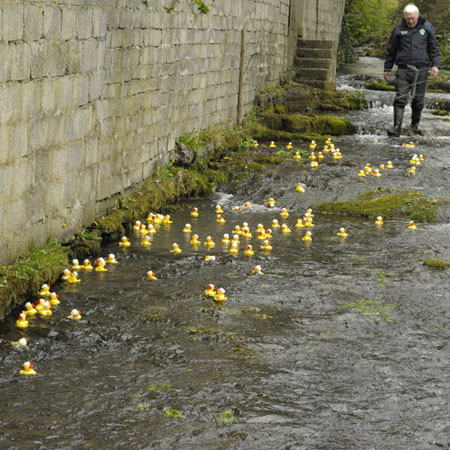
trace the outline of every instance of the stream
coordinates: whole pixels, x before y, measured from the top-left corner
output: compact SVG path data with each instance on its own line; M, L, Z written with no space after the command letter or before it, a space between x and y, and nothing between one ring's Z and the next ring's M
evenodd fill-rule
M239 183L227 184L209 198L185 200L183 209L171 214L172 224L158 226L150 248L141 247L139 233L129 232L131 246L125 250L112 241L102 248L103 257L114 252L119 263L104 273L80 272L81 284L58 283L51 287L60 295L61 304L53 308L53 316L30 319L30 327L20 331L15 327L16 312L0 323L1 393L0 426L0 448L11 449L342 449L450 449L450 272L427 268L421 263L428 258L450 262L450 223L445 215L436 223L417 223L417 230L408 230L408 220L385 220L384 226L376 226L373 219L316 214L313 207L322 201L351 200L359 193L381 187L416 190L433 196L450 198L450 119L424 112L422 124L425 136L413 139L416 148L403 147L411 138L390 139L385 135L392 122L392 92L365 91L372 108L343 114L357 125L359 134L332 139L342 152L343 160L321 164L317 171L299 166L294 159ZM338 89L361 89L359 74L379 72L379 60L363 58L338 77ZM268 229L275 218L292 229L288 235L273 229L272 251L262 252L255 228L261 222ZM231 255L221 241L222 236L247 221L253 238L241 237L239 255ZM381 178L355 176L368 162L374 167L391 160L395 169L383 171ZM190 234L181 232L187 222L202 241L210 234L216 243L215 249L189 245ZM203 294L209 283L225 289L228 301L218 303ZM295 228L296 218L302 218L307 208L313 208L314 228ZM414 153L425 156L415 175L408 174L409 161ZM28 377L18 374L25 360L33 362L37 375ZM426 94L428 100L449 102L449 94ZM226 223L216 223L215 207L222 204ZM19 349L9 344L23 336L29 340L26 348ZM75 322L66 318L74 308L81 310L82 319ZM179 256L168 252L176 241L183 251ZM336 236L342 226L349 230L346 240ZM312 230L312 243L301 240L307 229ZM279 217L282 206L288 208L290 215L286 220ZM253 245L255 256L243 255L247 244ZM268 197L276 198L276 208L266 207ZM264 275L250 273L254 265L260 265ZM148 280L147 271L155 271L158 280ZM199 217L190 217L192 207L198 207ZM305 185L305 192L295 192L299 182ZM409 125L410 107L405 112L405 123ZM283 149L287 143L277 143L277 150Z

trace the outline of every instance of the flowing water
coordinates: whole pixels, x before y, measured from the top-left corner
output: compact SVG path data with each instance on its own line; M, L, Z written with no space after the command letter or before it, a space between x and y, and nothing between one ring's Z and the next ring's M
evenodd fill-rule
M105 273L82 273L79 285L59 284L51 287L60 294L61 303L50 318L32 318L30 327L19 333L14 325L16 313L1 324L1 374L0 447L11 449L145 448L170 449L417 449L450 448L450 314L449 273L423 267L422 262L429 258L450 261L450 224L445 210L437 224L419 223L416 231L407 230L407 220L389 220L380 228L370 219L315 214L312 243L302 241L306 228L294 229L295 219L302 217L305 209L325 200L346 200L378 186L417 190L432 195L450 198L450 122L425 112L423 126L427 136L416 140L415 149L401 147L411 138L387 139L384 130L391 125L392 94L367 91L373 107L369 110L344 114L358 125L359 134L334 140L345 157L338 163L321 164L317 172L291 161L241 183L228 184L208 199L186 201L183 211L172 214L173 224L159 227L148 250L140 245L139 235L130 233L131 247L121 251L115 241L102 248L102 254L115 253L119 262ZM233 257L221 243L222 235L245 221L250 225L255 256L244 257L245 239L241 238L240 253ZM272 251L262 252L254 230L259 222L269 227L274 217L293 228L288 236L273 230ZM188 221L202 241L210 234L216 242L216 249L192 248L182 228ZM368 162L375 166L391 160L395 169L383 171L382 177L358 179L355 174ZM218 304L203 294L209 283L225 288L228 301ZM425 159L414 176L407 174L412 153L423 154ZM18 372L26 359L35 364L37 376L23 377ZM341 75L338 85L358 89L358 75ZM20 350L9 345L23 335L29 339L28 348ZM225 224L216 223L215 204L223 204ZM65 318L74 307L83 311L79 323ZM335 235L341 226L348 228L349 237L342 241ZM178 242L184 252L176 256L169 252L173 242ZM291 214L286 220L279 218L280 207L288 207ZM265 207L268 196L276 198L277 208ZM192 206L198 207L201 215L194 219L188 214ZM250 274L253 265L261 264L263 275ZM294 191L298 182L306 185L304 194ZM146 279L148 270L155 271L159 280ZM232 208L247 201L251 206L238 211ZM175 409L185 417L167 417ZM216 261L204 261L207 254L216 256Z

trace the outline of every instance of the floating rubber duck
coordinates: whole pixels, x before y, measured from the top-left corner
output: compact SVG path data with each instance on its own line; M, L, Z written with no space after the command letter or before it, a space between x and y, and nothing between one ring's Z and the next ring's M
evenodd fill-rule
M252 238L252 234L249 228L248 227L244 227L242 230L242 236L247 239L248 239Z
M216 294L214 296L214 300L220 302L228 300L228 297L225 296L225 289L223 288L219 288L216 290Z
M409 143L405 143L404 142L403 147L410 148L414 148L415 146L414 142L410 141Z
M287 224L283 223L281 226L281 231L283 234L287 234L291 232L291 230L288 226Z
M260 265L256 265L252 267L251 274L258 274L263 275L262 269Z
M306 209L305 213L305 217L306 216L313 218L314 216L314 215L311 208L307 208L309 209Z
M378 169L374 169L372 175L375 177L381 177L382 175Z
M297 151L293 156L294 159L297 160L301 160L302 157L300 152Z
M424 160L424 155L420 154L419 156L419 160L422 161Z
M253 143L254 148L257 148L259 145L258 141L256 140L254 140Z
M20 370L20 374L29 376L32 375L36 375L37 373L34 369L34 365L28 361L23 363L23 369Z
M227 246L228 245L230 244L229 234L225 233L223 236L222 241L221 239L222 244Z
M205 295L207 296L214 297L215 295L215 288L214 284L209 284L204 292Z
M416 170L414 166L412 166L408 171L408 173L412 175L415 174Z
M335 149L337 150L333 153L333 159L342 159L342 155L339 149Z
M147 224L151 223L153 222L153 218L154 214L150 213L148 213L146 220Z
M364 168L364 170L366 173L367 174L371 174L373 169L372 168L370 163L367 163Z
M374 221L375 225L384 225L383 221L383 217L382 216L378 216L376 219L375 223Z
M142 223L141 225L141 221L138 220L138 222L137 220L133 226L133 231L139 231L141 227Z
M146 248L150 247L152 244L149 236L147 234L141 242L140 245Z
M222 207L221 205L217 205L215 209L215 213L220 214L224 212Z
M254 255L254 251L252 247L252 245L247 245L247 246L244 253L245 253L246 256L252 256Z
M262 231L263 232L265 231L264 226L262 223L259 223L256 228L255 231L255 232L259 232L258 233Z
M192 231L192 227L190 223L186 223L183 229L182 228L182 232L187 233L191 233Z
M199 236L196 234L194 234L191 239L190 242L191 245L193 246L200 245L201 243L200 239L199 241Z
M85 259L82 266L81 267L82 270L88 271L92 271L93 269L93 267L91 261L89 259Z
M206 255L204 259L204 261L212 261L212 262L216 261L217 257L214 255Z
M80 270L81 267L79 262L78 259L73 259L72 262L71 270ZM40 292L39 294L41 296L42 296Z
M380 170L384 170L385 169L385 165L384 164L380 164L379 167Z
M75 270L74 272L72 272L68 280L67 281L72 284L78 283L82 281L78 278L78 274Z
M246 208L250 208L251 206L250 202L244 202L242 206L242 207Z
M166 225L171 224L174 222L171 219L170 215L165 215L162 221L163 224Z
M240 239L238 234L234 234L231 241L231 244L235 242L238 244L240 243Z
M160 214L156 214L155 218L154 216L153 219L153 223L158 224L159 224L163 223L164 217L164 215Z
M242 211L242 207L240 206L235 206L231 208L233 209L231 210L236 211Z
M267 198L266 205L271 208L275 207L276 203L275 199L271 197L268 200Z
M155 233L156 233L157 230L156 229L153 224L148 224L146 231L146 234L150 234L151 235Z
M348 235L347 230L345 228L341 227L338 232L337 235L338 236L342 238L346 238Z
M300 184L296 186L296 192L301 192L301 193L305 192L305 189L303 184Z
M304 226L302 220L303 219L296 219L295 228L303 228Z
M270 239L272 236L272 231L271 229L267 229L265 232L266 237Z
M50 296L49 302L51 306L56 306L60 304L59 296L56 292L52 292Z
M311 161L310 163L310 167L314 169L314 168L318 168L319 167L319 163L316 161Z
M218 216L217 214L216 222L219 223L225 223L226 221L223 216L219 214Z
M38 313L43 309L43 305L45 301L44 299L39 299L36 304L35 308Z
M106 261L107 264L118 264L118 262L114 254L113 253L109 253L111 254L108 254Z
M286 145L286 149L290 150L291 148L292 150L293 146L292 142L290 142Z
M119 242L119 246L125 248L129 247L132 244L129 241L129 240L130 239L125 236L123 236Z
M73 309L70 314L70 315L66 317L71 320L80 320L82 318L81 311L77 309Z
M409 226L408 224L408 229L412 230L416 230L417 228L414 222L415 221L410 221Z
M15 326L18 328L23 329L28 327L29 325L29 321L28 323L27 317L25 313L20 313L17 320L16 319Z
M287 209L288 208L282 208L281 213L280 211L280 216L285 219L287 219L289 217L289 213Z
M263 244L262 246L261 244L261 249L267 251L273 250L272 249L271 242L269 240L265 240Z
M303 236L302 241L309 242L313 241L312 240L312 233L310 231L306 231L305 235Z
M258 234L257 239L260 240L265 240L267 238L265 230L264 231L260 231Z
M172 245L172 250L171 248L170 252L175 254L179 254L183 251L182 250L179 245L180 244L174 243Z
M38 294L39 294L39 297L45 298L50 296L50 287L48 284L45 284L41 285L41 288Z
M386 169L393 169L394 167L391 161L387 161L386 165Z
M311 161L315 161L317 158L314 152L311 152L309 156L309 158Z
M95 270L97 272L105 272L109 270L105 267L106 264L104 258L101 257L96 260L97 267L96 265Z
M68 281L71 275L71 271L70 270L66 268L66 270L65 268L61 277L62 280L67 281Z
M42 309L39 310L38 313L41 316L45 317L49 317L52 315L51 306L49 302L48 301L44 301L42 305Z
M276 148L276 145L274 141L271 141L269 147L272 148Z
M191 211L190 213L191 217L198 217L199 215L199 213L198 208L194 207Z
M206 239L205 243L204 241L204 246L206 246L208 248L214 248L216 244L215 243L212 237L213 236L207 236Z
M158 278L156 276L155 272L151 271L148 271L147 274L148 279L153 280L157 280Z
M323 153L329 153L330 151L329 147L327 146L329 145L324 145L322 149Z
M313 152L317 146L317 144L315 140L312 140L309 146L309 147Z
M413 155L409 162L412 165L419 165L421 164L419 159L418 156L419 155L414 154L416 155Z
M272 222L272 228L276 229L280 228L281 224L280 226L278 219L273 219Z
M27 302L25 305L25 311L21 312L25 314L26 314L27 317L31 317L35 315L36 315L37 311L34 307L34 304L30 302Z
M12 343L10 344L16 348L26 348L27 346L27 342L26 338L22 337L17 341L10 342Z
M360 170L357 175L359 177L365 177L366 175L365 171L364 170Z
M240 226L238 225L236 225L233 230L233 233L240 235L242 234L242 231Z
M239 251L239 244L236 242L234 241L233 240L229 249L229 253L233 255L237 255Z
M325 142L326 145L329 146L332 144L332 140L331 137L328 137Z

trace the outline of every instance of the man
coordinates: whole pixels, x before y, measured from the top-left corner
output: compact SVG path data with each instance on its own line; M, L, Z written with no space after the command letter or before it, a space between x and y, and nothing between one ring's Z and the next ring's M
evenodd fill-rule
M422 134L419 125L423 108L428 74L428 69L431 65L431 77L436 78L439 72L440 60L440 52L433 26L419 14L419 10L414 4L408 4L404 10L404 17L396 26L391 34L387 50L384 67L384 77L387 82L390 78L393 65L397 63L398 69L396 75L396 93L394 103L394 127L388 132L388 136L400 136L404 113L404 109L408 101L408 95L411 91L412 100L411 105L412 110L411 125L411 130L415 135Z

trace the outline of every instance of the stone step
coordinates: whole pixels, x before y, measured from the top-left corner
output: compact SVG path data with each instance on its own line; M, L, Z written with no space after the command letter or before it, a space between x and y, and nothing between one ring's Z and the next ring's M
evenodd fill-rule
M300 39L301 38L297 39L297 48L306 48L313 49L311 48L322 49L330 49L330 51L333 47L334 42L333 41L325 40L310 40Z
M295 70L296 74L296 77L307 80L326 80L330 78L330 70L326 69L302 68L301 69L297 69Z
M295 58L294 65L295 68L318 68L329 69L331 65L331 59L325 58Z
M336 88L336 84L326 80L307 80L300 78L294 77L294 81L300 84L306 85L311 87L314 88L325 90L335 90Z
M330 59L333 57L331 49L327 49L307 48L298 48L296 54L297 57L302 58L317 59L321 59L325 58Z

